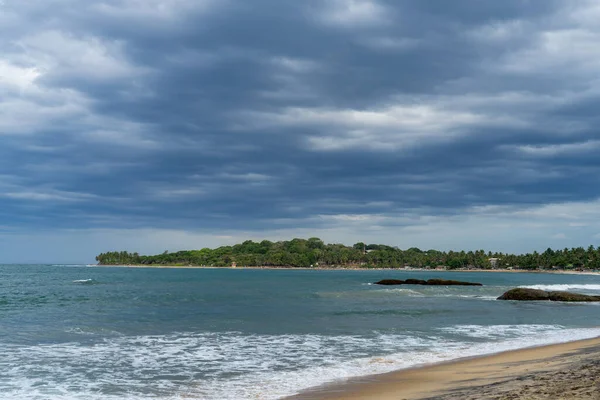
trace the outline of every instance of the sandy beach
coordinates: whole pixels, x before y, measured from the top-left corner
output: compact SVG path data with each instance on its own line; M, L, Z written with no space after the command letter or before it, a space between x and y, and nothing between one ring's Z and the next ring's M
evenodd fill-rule
M330 385L313 389L286 399L291 400L364 400L372 399L389 400L421 400L428 399L451 400L481 400L492 399L503 400L516 399L539 400L600 400L600 338L593 339L506 352L484 357L466 359L385 374L360 378L344 383Z

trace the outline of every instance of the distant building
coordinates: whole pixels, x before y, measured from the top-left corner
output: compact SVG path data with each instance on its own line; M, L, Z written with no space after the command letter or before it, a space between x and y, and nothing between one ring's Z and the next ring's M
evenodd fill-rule
M490 262L492 268L496 268L498 264L499 258L489 258L489 262Z

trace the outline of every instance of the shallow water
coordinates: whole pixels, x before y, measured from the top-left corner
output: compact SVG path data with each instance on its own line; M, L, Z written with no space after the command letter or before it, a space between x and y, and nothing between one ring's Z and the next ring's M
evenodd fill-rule
M212 399L274 399L295 393L300 389L354 376L383 372L420 364L535 345L600 336L598 319L599 305L544 302L521 303L494 300L507 289L519 286L600 294L600 276L500 273L385 271L237 270L199 269L152 269L38 265L0 265L0 391L6 399L174 399L185 398ZM438 278L482 282L484 287L377 286L369 283L384 278Z

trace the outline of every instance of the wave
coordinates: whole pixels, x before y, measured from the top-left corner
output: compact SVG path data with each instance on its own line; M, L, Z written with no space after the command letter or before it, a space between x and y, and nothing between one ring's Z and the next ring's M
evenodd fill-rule
M378 309L374 310L357 310L339 311L331 313L331 315L336 316L349 316L353 315L366 316L379 315L383 316L388 315L397 315L415 317L420 316L442 314L446 314L450 311L442 309L436 310L414 310L392 309Z
M493 325L489 326L479 325L460 325L449 327L439 328L440 331L451 334L474 338L483 338L492 339L496 338L517 337L537 335L537 334L542 333L548 334L549 333L561 331L565 329L565 327L558 325L552 325L533 324L529 325Z
M400 295L405 296L422 297L426 295L416 290L404 288L387 288L385 289L364 290L358 291L354 290L331 292L318 292L314 294L315 297L322 298L374 298L385 296L392 294L396 296Z
M414 289L402 288L396 288L392 289L383 289L377 290L377 293L392 293L406 295L408 296L421 297L425 296L425 293Z
M88 265L84 264L50 264L50 266L55 267L84 267Z
M315 292L314 296L320 298L374 298L392 296L396 297L400 296L411 297L429 297L433 298L437 297L458 298L470 298L482 300L495 300L501 295L503 291L497 287L449 287L434 286L430 287L409 288L403 287L376 287L358 291L354 290L325 292Z
M378 289L376 293L395 294L411 297L423 297L446 298L459 298L485 300L496 300L499 295L497 288L490 287L482 288L471 288L467 289L463 287L426 287L428 288L414 289L401 288L387 289Z
M442 297L463 298L469 298L476 299L480 300L493 301L497 300L498 296L499 295L461 295L457 294L455 295L442 295L438 297Z
M578 284L574 283L572 284L542 284L522 286L520 287L550 291L560 291L579 290L596 291L600 291L600 284Z
M206 399L275 399L294 394L299 390L347 378L379 373L431 363L533 346L597 337L600 329L566 329L558 325L458 325L439 329L439 334L427 335L415 333L360 336L298 334L278 335L243 334L238 332L210 333L183 333L167 335L111 337L86 345L71 343L31 346L2 345L3 351L0 368L3 372L0 383L5 395L12 399L84 399L91 400L128 398L134 400L151 398L170 399L186 397ZM474 342L472 338L487 338L485 342ZM43 380L47 385L38 385Z
M67 333L74 334L74 335L93 336L103 335L104 337L109 336L124 336L123 334L117 331L103 328L91 327L70 327L63 330Z
M73 280L72 283L84 285L90 285L96 284L100 283L98 282L93 279L83 279L81 280Z

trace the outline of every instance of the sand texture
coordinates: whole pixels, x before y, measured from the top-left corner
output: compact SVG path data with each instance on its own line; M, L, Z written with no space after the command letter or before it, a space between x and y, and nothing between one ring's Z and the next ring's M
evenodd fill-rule
M449 394L431 397L428 399L449 400L477 400L481 399L508 400L524 399L531 400L600 400L600 361L584 362L577 365L565 366L562 370L526 374L519 377L507 379L506 381L488 385L454 390Z

